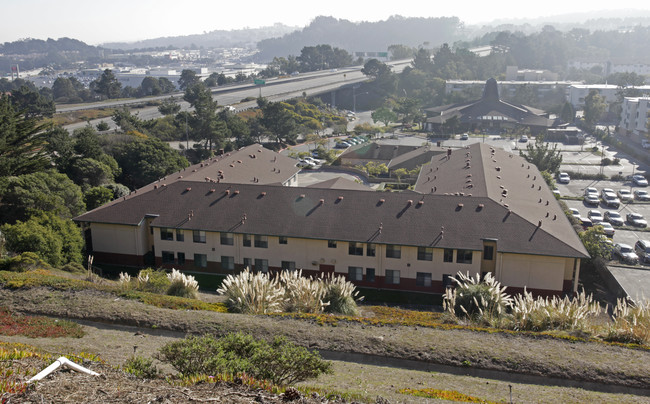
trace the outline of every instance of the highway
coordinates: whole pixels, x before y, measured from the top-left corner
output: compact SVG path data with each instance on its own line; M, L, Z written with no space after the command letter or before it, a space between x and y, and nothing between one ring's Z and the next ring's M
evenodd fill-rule
M342 87L360 83L369 79L361 71L361 66L306 73L284 78L274 78L266 80L266 85L258 86L250 83L219 87L213 90L213 98L222 106L231 105L238 111L256 107L256 101L241 102L242 100L251 97L256 98L262 96L274 102L300 97L304 92L309 96L316 95L332 91ZM168 99L172 96L177 99L182 111L190 109L189 104L182 100L183 92L178 92L171 95L122 100L111 100L97 103L69 106L62 105L57 107L57 113L63 113L77 110L125 106L144 103L148 101ZM148 120L160 117L157 107L146 107L131 110L141 119ZM391 66L394 73L400 73L406 66L410 65L411 60L403 60L386 63ZM115 125L110 117L94 120L89 122L94 126L103 121L107 123L114 130ZM71 132L76 129L86 126L86 121L65 126L67 130Z

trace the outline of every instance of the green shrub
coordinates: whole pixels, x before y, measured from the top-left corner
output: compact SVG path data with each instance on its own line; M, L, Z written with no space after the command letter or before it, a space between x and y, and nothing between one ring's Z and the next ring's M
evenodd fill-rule
M37 253L31 252L24 252L19 255L9 258L0 261L0 270L3 270L15 272L23 272L35 269L51 269L50 265L42 259Z
M331 365L321 359L317 353L313 353L288 341L283 337L277 337L270 343L264 340L258 340L247 334L237 333L227 335L219 339L212 336L192 337L170 343L161 348L159 358L163 361L169 363L185 377L200 375L216 375L220 374L239 375L244 373L255 378L267 380L279 385L289 384L315 377L322 373L330 372Z
M153 379L157 377L159 372L155 365L153 365L153 360L150 358L146 358L139 356L132 356L127 359L122 367L123 370L139 378L148 379Z
M147 268L140 271L136 280L136 289L140 291L163 294L168 290L171 284L171 281L167 275L167 272L163 269L155 270L151 268Z
M74 262L72 262L67 264L60 268L62 271L79 274L85 274L87 270L81 264Z

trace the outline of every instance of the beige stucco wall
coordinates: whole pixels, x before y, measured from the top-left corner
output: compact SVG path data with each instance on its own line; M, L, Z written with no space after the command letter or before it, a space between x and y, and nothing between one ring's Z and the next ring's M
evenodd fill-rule
M91 223L91 228L93 247L93 251L131 255L143 255L148 251L147 234L145 226L130 226L111 224Z
M154 235L156 256L161 257L163 251L184 252L187 260L192 260L195 253L206 254L209 262L220 262L222 256L233 256L235 264L243 264L244 258L257 259L267 259L269 267L281 267L282 261L295 261L296 269L317 270L321 264L335 266L335 273L347 274L349 266L363 267L365 272L365 268L375 268L376 276L385 276L385 269L400 270L400 276L406 278L415 278L417 272L427 272L432 274L432 280L441 281L443 275L454 275L459 271L468 272L472 275L480 272L481 260L481 251L474 251L471 264L456 264L456 254L454 250L454 263L443 263L444 249L433 249L433 261L422 261L417 259L417 247L401 246L401 258L386 258L385 245L377 244L375 257L367 257L365 243L363 243L363 256L349 255L349 243L338 241L336 248L329 248L327 240L289 238L287 244L279 244L279 237L268 236L268 248L254 247L254 237L251 241L251 247L243 247L243 234L233 234L234 242L232 246L220 244L220 233L206 232L206 243L193 243L192 231L184 231L184 242L170 241L160 239L160 228L155 228Z
M569 258L516 254L500 254L500 260L497 264L497 268L496 279L505 285L516 287L524 287L549 290L563 290L563 279L571 279L574 258Z

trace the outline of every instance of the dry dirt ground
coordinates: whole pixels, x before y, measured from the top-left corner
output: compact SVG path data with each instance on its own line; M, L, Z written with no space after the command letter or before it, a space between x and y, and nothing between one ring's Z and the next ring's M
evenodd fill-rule
M642 395L601 393L578 388L554 387L435 372L400 369L391 363L391 358L415 360L420 363L462 366L527 375L533 375L646 389L650 386L650 352L596 343L571 342L545 338L535 338L499 333L482 333L463 330L444 330L420 327L376 326L339 322L337 326L320 325L306 321L273 317L203 312L177 311L157 308L96 291L62 292L42 288L16 291L0 289L0 306L19 313L44 315L75 320L83 324L87 334L82 338L33 339L24 337L0 337L2 341L26 343L59 354L84 352L101 355L107 365L91 363L102 376L98 379L66 371L58 371L26 396L11 402L255 402L278 402L281 397L230 385L202 385L179 388L160 380L143 382L116 370L133 353L152 358L163 344L186 335L210 333L220 335L235 331L242 331L266 338L281 334L306 347L322 350L362 354L375 360L380 366L362 365L349 360L334 361L334 373L302 384L335 390L352 392L371 399L380 395L392 402L428 402L396 393L397 388L432 388L456 390L488 400L509 402L509 385L513 386L513 402L650 402L647 392ZM321 402L322 398L302 397L303 402ZM171 368L155 362L165 372L173 372Z

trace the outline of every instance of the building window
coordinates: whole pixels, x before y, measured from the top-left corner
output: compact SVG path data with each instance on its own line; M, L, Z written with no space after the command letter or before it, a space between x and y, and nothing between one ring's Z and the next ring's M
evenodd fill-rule
M234 241L233 234L231 233L220 233L220 244L223 245L234 245Z
M179 229L176 229L176 240L179 242L184 242L184 234L183 230Z
M293 261L282 261L281 264L282 270L295 271L295 262Z
M251 245L251 235L249 234L244 234L243 237L243 246L246 247L250 247Z
M243 264L245 268L252 269L253 269L253 263L251 258L244 258L243 260Z
M366 255L369 257L374 257L376 254L376 245L374 244L369 243L366 247Z
M450 287L452 288L455 287L456 283L454 282L454 278L452 275L448 274L443 274L442 278L443 288L446 289Z
M375 282L375 268L366 268L366 282Z
M185 263L185 253L183 252L178 252L177 255L178 265L184 265Z
M165 264L174 264L175 260L174 259L175 256L173 251L161 251L162 259L162 263Z
M194 265L195 267L206 268L207 266L207 255L205 254L194 254Z
M255 271L267 273L265 272L268 272L268 260L266 259L255 259Z
M229 270L234 270L234 257L230 256L221 256L221 263L222 269Z
M485 247L484 245L483 259L486 260L493 260L494 258L494 248L495 247L486 245Z
M456 262L459 263L471 264L472 262L472 258L473 252L470 250L464 250L460 249L458 250L457 251L457 255Z
M432 261L433 255L433 248L429 247L418 247L418 254L417 259L419 260L428 261Z
M337 242L334 240L328 240L328 248L337 248Z
M362 243L350 242L349 245L349 255L352 255L363 256L363 245Z
M401 258L401 248L400 246L392 245L387 245L386 248L386 257L389 258L397 258L397 259Z
M351 266L349 267L348 268L348 280L353 281L362 281L363 279L363 268L361 267L357 267Z
M287 245L288 243L288 238L284 236L279 236L279 244Z
M255 235L254 238L254 246L258 248L268 248L268 240L267 236L259 235Z
M387 268L385 278L385 283L388 284L392 284L396 285L400 283L400 271L398 270L388 270Z
M196 243L206 243L206 235L205 231L195 230L193 230L193 242Z
M444 253L443 262L453 262L453 249L444 249Z
M161 240L164 240L173 241L174 237L173 236L173 230L168 228L160 228L160 232Z
M426 287L430 287L432 282L432 277L431 273L429 273L417 272L416 277L416 285L419 286Z

